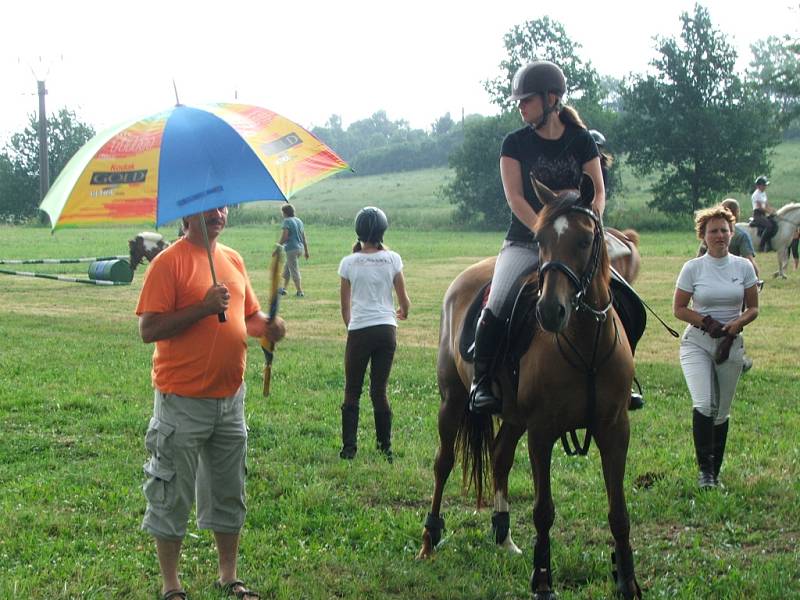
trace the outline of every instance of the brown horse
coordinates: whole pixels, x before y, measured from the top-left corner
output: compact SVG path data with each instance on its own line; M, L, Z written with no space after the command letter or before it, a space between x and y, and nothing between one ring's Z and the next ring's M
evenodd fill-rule
M437 371L441 399L438 420L440 443L434 463L435 483L431 511L427 516L419 558L429 557L440 540L445 521L440 516L443 488L454 465L457 452L461 457L465 487L474 485L481 507L485 480L491 475L494 495L493 526L497 543L513 553L520 553L509 534L508 478L517 443L526 429L535 487L534 521L536 532L531 588L536 600L554 599L551 578L549 531L554 520L550 473L553 444L562 436L579 428L586 428L600 451L609 507L608 521L615 541L616 589L624 598L639 598L642 594L634 574L633 555L629 540L629 520L624 494L623 483L629 438L628 404L633 374L632 354L625 333L611 304L609 288L610 269L600 221L590 209L593 191L590 181L580 190L555 194L537 182L533 183L543 206L535 232L540 244L539 298L536 307L537 331L531 344L521 356L516 394L507 367L501 367L496 380L504 399L502 422L495 438L492 417L473 415L467 408L472 367L460 354L459 343L467 310L480 289L491 279L495 259L489 258L468 268L455 279L444 296ZM583 450L589 449L587 436Z
M641 263L641 258L638 247L640 238L638 232L632 229L627 229L622 231L608 227L604 229L608 253L611 265L629 284L633 284L638 275Z

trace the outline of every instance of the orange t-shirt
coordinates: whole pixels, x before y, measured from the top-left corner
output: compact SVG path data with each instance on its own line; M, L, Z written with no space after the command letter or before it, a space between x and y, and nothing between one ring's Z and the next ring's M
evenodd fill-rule
M152 381L154 386L162 392L198 398L220 398L233 395L242 383L246 360L247 339L245 318L260 310L260 305L251 287L242 257L234 250L217 243L213 255L218 282L225 284L231 294L226 323L220 323L216 314L207 316L172 338L156 341L153 358ZM150 265L146 273L135 314L173 312L201 302L212 285L211 273L205 248L181 239L160 253Z

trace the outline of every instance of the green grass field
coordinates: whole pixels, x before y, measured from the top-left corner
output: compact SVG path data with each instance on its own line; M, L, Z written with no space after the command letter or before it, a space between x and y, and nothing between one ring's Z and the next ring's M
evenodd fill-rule
M512 558L499 553L489 536L491 510L476 512L474 498L461 496L456 473L448 485L442 513L448 522L443 545L431 561L415 561L432 489L432 460L437 445L435 360L440 300L451 279L471 262L497 252L500 233L424 231L418 228L390 228L386 241L403 256L413 311L399 329L399 346L389 396L395 412L395 464L386 464L374 448L374 428L368 399L363 396L358 457L351 463L338 459L345 331L339 315L337 264L354 240L349 227L311 226L311 260L302 266L307 298L286 297L281 306L289 330L275 357L271 398L260 397L262 353L251 339L247 373L250 438L248 494L249 512L242 540L240 575L269 599L446 599L527 598L532 559L532 485L525 443L520 444L511 480L512 534L524 555ZM0 275L0 513L0 598L155 598L160 581L152 541L138 529L144 509L142 465L146 459L143 438L152 407L149 370L152 348L140 342L133 311L144 270L130 287L106 288ZM767 281L760 316L746 331L747 346L756 366L742 378L734 405L722 490L698 493L691 438L691 405L678 364L678 344L653 318L637 353L637 372L647 394L647 409L633 415L626 484L638 578L648 598L778 599L800 596L799 452L797 299L800 272L791 272L788 281ZM598 454L594 447L587 458L571 459L555 450L553 474L556 521L552 531L555 586L562 600L612 597L609 557L612 545ZM124 254L133 230L117 228L63 231L51 236L45 228L0 227L0 259ZM661 233L642 235L643 268L637 287L651 306L675 328L669 305L678 269L697 247L690 233ZM214 598L215 554L210 536L191 527L184 546L182 578L191 598ZM267 291L266 263L278 226L231 226L222 240L242 252L262 301ZM33 265L28 269L82 275L87 267ZM774 255L758 257L764 271L773 269ZM393 218L394 205L380 202Z

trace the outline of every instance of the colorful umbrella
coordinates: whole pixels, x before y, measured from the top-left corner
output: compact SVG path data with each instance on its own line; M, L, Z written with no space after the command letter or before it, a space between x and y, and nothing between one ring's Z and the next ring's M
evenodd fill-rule
M163 224L182 217L221 206L259 200L287 200L298 191L349 166L332 150L299 125L267 109L241 104L221 103L199 108L180 105L149 117L128 122L98 134L80 149L57 178L40 207L50 218L52 229L110 222Z
M222 206L260 200L287 200L298 191L348 167L342 159L303 127L269 110L244 104L220 103L197 108L180 105L146 118L127 122L97 135L81 148L62 171L39 207L50 216L51 228L74 227L110 222L137 224L154 223L158 226L179 218ZM213 282L217 283L204 220L201 219ZM278 303L271 300L271 317L276 313ZM265 346L265 357L270 365L271 359ZM226 320L222 312L219 321Z

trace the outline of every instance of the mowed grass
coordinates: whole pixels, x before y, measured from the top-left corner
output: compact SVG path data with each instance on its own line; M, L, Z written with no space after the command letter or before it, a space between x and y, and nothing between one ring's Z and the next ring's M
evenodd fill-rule
M250 436L247 521L242 538L240 576L267 598L355 599L372 598L443 599L528 598L532 555L532 486L525 440L520 444L510 482L513 536L524 552L520 558L498 552L490 536L490 510L475 511L474 497L460 495L457 469L447 487L443 510L447 525L444 542L432 561L415 561L432 489L432 462L437 445L435 360L441 297L454 276L471 263L497 251L502 235L391 228L386 241L403 256L413 311L399 329L399 345L388 394L395 413L395 464L383 462L375 448L370 400L363 396L358 455L352 463L338 459L345 331L339 313L337 264L354 240L349 227L309 227L312 259L302 265L306 298L285 297L280 308L289 329L275 356L271 397L260 397L263 355L251 339L247 373ZM105 288L2 275L0 279L0 513L0 598L155 598L160 580L152 541L138 529L144 509L142 465L147 458L142 439L153 407L149 375L152 347L140 342L134 310L144 267L129 287ZM797 400L800 390L796 358L800 352L796 307L800 273L791 272L788 280L767 282L760 317L746 331L747 347L756 367L742 378L734 406L722 491L698 492L691 438L691 404L678 364L678 343L652 318L637 354L637 371L646 391L647 409L631 415L632 431L625 484L638 579L649 598L791 598L800 595L797 506L800 499ZM607 505L596 447L587 458L568 458L556 447L552 475L557 517L552 531L554 582L562 600L611 597L610 558L612 540L606 521ZM124 254L134 230L117 228L63 231L51 236L46 229L0 227L0 259ZM669 308L679 266L697 249L690 233L661 233L642 235L643 268L637 286L647 302L672 326L680 329ZM210 535L190 525L180 570L190 598L214 598L215 554ZM276 227L230 227L222 240L243 253L258 295L265 301L269 245L278 235ZM88 266L31 266L30 270L82 274ZM774 255L760 256L763 271L773 270Z

